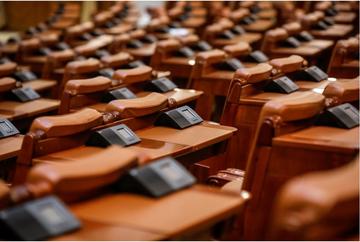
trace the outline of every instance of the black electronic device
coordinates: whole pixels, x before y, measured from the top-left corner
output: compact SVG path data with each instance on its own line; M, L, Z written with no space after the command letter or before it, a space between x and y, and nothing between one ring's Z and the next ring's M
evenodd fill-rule
M136 98L136 96L132 91L125 87L121 87L123 88L117 88L119 89L112 90L104 94L102 98L102 102L103 102L107 103L113 100L120 99L131 99Z
M226 59L226 60L222 62L217 64L216 66L222 70L235 71L238 69L243 68L245 67L243 65L238 59L234 58L229 58L231 59Z
M106 77L111 79L113 75L114 71L112 68L105 68L103 69L102 69L98 71L99 75Z
M179 163L174 159L170 157L166 157L159 160L151 162L150 164L130 170L127 174L121 177L114 185L115 190L125 192L135 193L152 197L160 197L193 185L197 180Z
M194 56L195 54L192 49L186 46L184 47L183 47L178 50L177 50L175 54L178 56L189 58Z
M326 17L325 17L323 21L329 26L331 26L335 24L335 22L332 18Z
M290 37L288 38L283 41L282 40L281 46L286 47L294 48L298 48L301 44L295 37Z
M11 96L17 100L22 102L26 102L41 98L40 97L40 96L36 91L29 87L24 87L26 88L20 88L12 89L11 92Z
M104 25L104 27L109 28L111 28L115 26L115 24L111 21L107 21Z
M118 145L126 147L127 146L138 143L141 141L139 137L128 127L124 124L120 124L115 126L106 128L96 131L94 131L86 142L86 145L90 146L105 147L112 145Z
M81 224L77 218L70 212L60 200L53 196L48 196L30 201L0 211L0 237L4 239L13 240L28 240L32 241L37 240L43 240L64 234L80 228Z
M310 33L306 31L303 31L299 33L296 37L299 41L306 42L308 42L314 40L314 38Z
M131 68L136 68L141 66L145 66L145 63L140 60L135 60L137 61L133 61L125 65Z
M322 21L317 22L314 26L315 29L321 30L325 30L329 28L329 26L326 22Z
M88 41L92 39L92 37L89 33L85 33L80 36L80 40Z
M350 129L359 126L359 112L355 107L348 103L346 103L327 109L318 119L317 124L320 125L332 126L342 128Z
M205 41L200 41L191 46L192 49L196 51L207 51L212 50L212 48L210 44Z
M42 56L46 56L50 54L52 52L50 48L46 47L41 47L43 48L39 48L37 51L38 54Z
M130 40L126 45L128 48L137 49L142 47L143 45L144 44L140 41L136 39L134 40Z
M249 16L248 16L246 17L245 17L242 19L240 21L241 24L248 25L254 22L254 19Z
M32 72L27 70L24 70L16 72L13 74L16 80L23 82L32 81L37 79L37 76Z
M286 76L282 76L282 77L275 79L268 83L264 88L265 91L270 92L283 93L288 94L298 90L299 88L293 81Z
M158 40L157 39L154 35L150 34L145 35L142 39L142 41L145 43L154 43Z
M257 50L252 52L244 58L244 61L251 62L253 62L260 63L266 62L270 59L261 51Z
M328 75L326 73L316 66L311 66L301 71L297 72L292 75L291 75L293 79L298 80L306 81L310 81L319 82L327 79L328 77Z
M11 136L18 134L19 134L19 131L9 120L0 118L0 139L3 138Z
M174 90L176 87L177 89L177 85L168 78L166 77L162 77L155 79L148 82L145 88L145 90L153 92L157 92L164 93Z
M65 50L70 49L70 47L67 43L63 42L61 42L57 44L56 43L55 48L58 50Z
M101 58L106 56L110 56L111 55L108 50L106 50L102 49L104 50L97 50L95 53L96 57Z
M159 116L155 122L155 125L160 126L165 126L180 129L182 129L201 123L203 120L193 109L188 106L183 106L163 113Z
M158 27L155 31L159 33L169 33L170 32L170 28L167 26L162 26Z
M233 33L238 35L245 34L246 32L243 27L239 26L241 25L238 25L234 26L231 30Z
M227 39L232 39L236 36L229 30L226 30L224 31L218 35L220 38Z

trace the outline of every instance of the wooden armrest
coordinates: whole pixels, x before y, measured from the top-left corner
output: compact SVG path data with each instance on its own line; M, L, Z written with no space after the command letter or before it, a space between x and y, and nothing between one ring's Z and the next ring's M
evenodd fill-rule
M293 22L285 24L281 27L284 28L286 30L289 36L295 35L301 32L302 28L299 22Z
M270 60L270 65L272 65L278 72L285 73L289 73L300 70L306 63L306 61L301 56L297 55L291 55L291 56L283 58L278 58Z
M255 83L269 79L271 77L273 68L272 67L272 66L266 63L261 63L253 67L239 69L235 72L234 77L236 79L240 79L245 82L248 83Z
M46 137L54 137L65 136L82 132L87 130L98 125L102 124L103 119L101 113L93 109L85 108L81 110L73 113L61 115L47 116L36 118L33 122L29 130L35 132L42 131Z
M48 182L57 194L65 194L88 191L106 186L113 183L124 173L131 168L137 166L137 153L129 149L122 148L119 146L111 146L107 148L102 149L90 156L90 155L85 158L82 158L74 162L70 162L46 164L41 164L34 167L28 174L27 181L34 184Z
M3 64L0 64L0 76L6 76L10 75L14 73L17 67L17 64L13 62L7 62Z
M147 66L141 66L131 69L120 69L115 71L113 75L113 78L121 83L127 84L145 81L151 79L152 69L151 67Z
M341 79L335 82L329 83L324 90L323 95L327 98L332 98L336 97L340 103L353 102L359 100L359 75L358 77L351 79Z
M278 194L275 204L276 204L272 229L273 240L282 239L285 233L290 240L326 240L332 238L346 238L353 233L358 236L358 223L359 209L358 205L359 201L359 161L357 156L351 163L336 169L326 171L314 172L297 177L287 182ZM329 230L334 230L329 234Z
M3 77L5 78L0 78L0 93L2 92L6 92L11 90L15 88L16 88L16 80L12 78L8 77Z
M216 49L213 50L207 51L206 51L199 53L196 56L196 62L203 63L211 64L221 62L225 60L226 58L226 54L224 51Z
M152 93L148 95L140 98L130 99L124 99L114 100L109 103L106 107L106 111L116 111L120 113L121 118L131 118L136 117L143 116L157 112L167 107L168 107L168 99L165 95L158 93Z
M310 91L304 92L295 92L290 95L286 95L275 99L266 103L263 108L262 117L279 116L283 122L289 121L306 119L313 117L321 112L325 106L325 98L323 95Z
M72 80L71 80L66 83L65 89L64 91L72 95L76 95L89 93L93 93L106 90L111 87L111 81L110 79L105 77L100 76L98 77L86 79Z
M127 63L134 58L128 53L124 52L121 52L114 55L107 56L103 56L101 59L101 62L105 64L108 67L113 67L120 66Z
M265 37L268 41L273 42L275 42L286 39L288 36L288 34L286 30L282 28L275 28L277 29L273 29L266 32Z
M173 51L178 49L182 46L181 45L179 41L175 39L169 39L167 40L163 40L158 42L157 45L157 49L161 51L166 52Z
M232 45L228 45L223 48L225 52L232 56L242 56L250 53L252 49L248 42L240 42L239 43Z
M72 60L75 58L75 52L73 50L69 49L65 50L59 51L54 51L49 54L48 57L48 58L56 61L63 62L67 61Z
M94 58L90 58L86 60L73 61L67 64L66 67L66 71L75 74L87 73L94 72L98 71L100 69L101 65L100 61Z

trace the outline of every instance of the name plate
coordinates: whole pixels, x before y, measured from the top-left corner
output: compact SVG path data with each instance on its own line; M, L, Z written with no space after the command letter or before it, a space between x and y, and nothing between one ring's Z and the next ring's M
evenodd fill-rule
M183 129L200 123L204 120L195 112L195 111L188 106L183 106L178 108L162 113L155 122L155 125L160 126L165 126L179 129Z

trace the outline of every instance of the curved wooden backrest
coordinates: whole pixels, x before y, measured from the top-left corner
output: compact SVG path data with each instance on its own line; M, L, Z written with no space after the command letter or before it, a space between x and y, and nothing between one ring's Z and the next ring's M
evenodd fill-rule
M271 49L276 47L276 43L282 40L285 40L288 36L288 34L286 30L282 28L275 28L277 29L273 29L266 32L264 38L262 45L261 50L266 53L270 51L271 51Z
M234 75L234 79L239 79L242 83L243 84L247 84L256 83L267 80L270 78L272 74L273 68L272 66L266 63L260 63L253 67L246 68L242 68L237 70Z
M156 51L158 51L164 53L176 50L180 48L181 47L181 43L178 40L174 39L166 39L168 40L164 40L157 42Z
M111 87L111 80L108 78L100 76L98 76L98 77L86 79L71 80L67 82L64 92L68 93L74 96L77 95L91 93L102 91L106 90Z
M213 49L215 50L206 51L199 53L196 56L196 64L203 64L208 65L224 61L226 58L226 54L224 51L217 49Z
M333 99L332 102L333 105L337 105L342 103L351 102L357 102L359 99L359 81L360 83L359 76L358 77L351 79L340 79L335 82L329 83L326 87L323 92L323 95L327 98Z
M278 194L275 204L275 209L270 234L271 239L278 240L348 240L354 236L358 238L359 216L359 157L357 156L351 163L333 170L309 173L295 178L287 182Z
M290 23L285 24L281 27L284 28L286 30L289 36L292 36L300 33L302 30L301 24L298 22L292 22Z
M17 64L13 62L5 62L7 63L0 64L0 77L3 77L8 76L12 74L16 71L17 67Z
M289 73L294 72L300 70L307 64L306 60L302 57L298 55L290 55L292 56L282 58L278 58L270 60L269 64L273 66L276 70L277 72L284 73Z
M125 64L133 60L133 58L129 53L123 52L119 52L121 53L113 54L115 55L104 56L101 58L101 62L105 65L104 66L111 68L115 68Z
M249 15L250 15L250 13L249 9L245 8L240 8L230 13L230 19L234 21L234 22L238 22L245 17Z
M266 139L271 144L271 138L277 134L282 133L280 129L287 123L303 120L310 119L318 115L325 107L325 98L323 95L310 91L306 91L304 92L296 92L277 98L266 103L262 109L255 133L255 137L252 142L247 163L245 181L244 179L243 189L251 192L256 186L254 183L257 169L261 169L257 165L256 151L260 145L260 141ZM254 199L257 200L259 199L256 192L260 191L254 191ZM265 130L267 127L272 129L274 131ZM265 137L265 134L270 137Z
M167 107L168 107L169 103L168 99L165 95L158 93L151 93L148 95L140 98L130 99L121 99L112 101L107 104L106 111L113 112L118 112L121 118L131 118L143 116L155 113Z
M31 38L33 39L22 40L19 45L20 51L25 51L23 52L31 51L40 47L41 45L40 40L37 38Z
M146 34L146 32L142 29L137 29L135 30L134 30L130 32L129 33L130 38L133 39L138 39L143 38Z
M75 59L75 53L72 49L68 49L66 50L58 51L54 51L50 52L47 56L47 59L44 66L42 76L44 78L51 78L51 76L56 68L60 68L64 67L65 63L66 63Z
M252 49L248 42L240 42L239 43L232 45L228 45L223 48L226 53L233 57L243 56L248 54L250 53Z
M100 150L92 155L75 162L71 162L47 164L40 164L31 169L28 175L27 182L31 184L49 183L52 188L54 193L67 200L81 199L85 193L91 193L115 182L124 173L131 168L137 166L137 155L134 151L116 146L112 146Z
M5 78L0 78L0 93L9 91L15 88L16 88L16 80L12 78L8 77L3 77Z
M101 64L98 59L92 58L90 58L85 60L73 61L71 62L66 65L65 72L67 72L71 74L78 74L89 73L98 71L101 66Z
M200 39L198 35L194 34L190 34L185 36L180 36L176 38L181 44L186 46L187 45L192 45L200 41Z
M119 69L115 71L112 77L114 80L118 81L116 85L121 84L129 84L141 82L146 81L151 79L153 69L149 66L142 65L135 68L129 69Z
M97 111L93 109L87 108L78 111L70 114L47 116L36 118L33 122L30 128L30 131L36 133L42 133L42 136L47 138L54 137L67 136L83 132L101 124L102 124L103 120L102 115Z

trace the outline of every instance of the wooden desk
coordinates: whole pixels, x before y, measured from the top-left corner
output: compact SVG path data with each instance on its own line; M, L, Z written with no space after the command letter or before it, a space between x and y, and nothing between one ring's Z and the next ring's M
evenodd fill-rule
M197 185L157 199L133 194L109 194L102 197L79 203L70 206L75 215L82 220L124 228L130 228L133 230L128 235L124 233L121 237L116 237L112 240L119 240L122 238L130 239L136 237L147 236L163 240L193 233L210 227L216 223L225 219L239 212L244 202L243 198L237 195L223 192L216 189ZM142 234L134 235L134 230L142 231ZM74 239L70 235L65 238ZM100 237L107 237L105 234Z
M21 149L22 143L24 136L22 135L16 135L14 136L9 137L1 139L0 140L0 161L3 160L10 159L8 158L16 157Z

